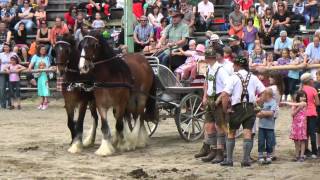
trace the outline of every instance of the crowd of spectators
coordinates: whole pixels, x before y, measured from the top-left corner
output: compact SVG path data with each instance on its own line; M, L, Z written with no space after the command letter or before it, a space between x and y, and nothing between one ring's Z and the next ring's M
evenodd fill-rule
M285 49L297 49L299 54L308 54L312 60L305 59L304 62L316 63L320 60L317 43L311 48L308 39L296 39L293 35L300 25L300 30L308 29L317 22L318 14L317 0L295 0L292 5L285 1L278 0L271 3L260 0L256 2L252 0L233 0L231 4L226 6L228 10L232 8L231 12L225 17L215 9L215 5L223 5L222 1L196 0L133 0L134 32L133 35L135 52L142 51L146 54L154 54L158 56L161 63L171 68L173 71L183 65L190 53L186 56L190 39L194 36L195 31L206 31L207 40L202 44L207 48L212 46L221 47L226 46L226 56L231 60L240 53L250 56L253 65L262 64L270 64L267 58L276 60L282 57ZM54 64L54 54L52 50L60 36L66 33L73 33L77 43L81 41L90 28L104 30L112 13L110 8L124 8L124 0L90 0L86 3L75 5L71 4L64 17L56 17L52 27L48 26L46 9L48 5L48 0L9 0L1 2L0 43L0 61L1 71L9 63L12 56L17 56L20 63L29 64L32 58L38 54L40 47L45 47L50 64ZM5 90L8 86L8 77L0 73L0 94L1 104L4 109L7 105L5 101ZM214 33L216 27L222 23L216 21L224 17L223 26L228 33L228 37L220 37ZM263 47L270 44L274 47L273 55L267 55ZM189 65L200 60L195 47L190 54L195 54ZM35 79L31 77L30 85L36 85ZM35 35L34 39L30 41L27 35ZM183 75L180 80L191 78ZM195 41L194 47L202 43ZM176 61L169 61L173 57ZM229 42L224 44L226 38Z

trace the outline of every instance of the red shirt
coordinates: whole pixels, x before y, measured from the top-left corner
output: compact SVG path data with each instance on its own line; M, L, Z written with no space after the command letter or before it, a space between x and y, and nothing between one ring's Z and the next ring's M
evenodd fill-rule
M75 24L75 19L71 16L69 12L68 12L64 14L64 17L67 25L72 27L73 28Z
M241 11L249 11L249 9L253 4L253 0L248 0L246 3L244 0L240 0L239 2L240 8L241 6Z
M306 85L303 85L303 90L306 94L307 98L307 105L306 116L317 116L317 114L315 102L315 97L318 96L317 90L314 87Z
M133 8L133 12L138 20L144 13L142 5L142 3L140 2L137 3L133 3L133 7L131 8Z

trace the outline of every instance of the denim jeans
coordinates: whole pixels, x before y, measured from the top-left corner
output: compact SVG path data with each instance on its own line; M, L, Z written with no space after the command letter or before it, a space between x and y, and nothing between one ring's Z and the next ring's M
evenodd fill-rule
M28 19L23 19L17 23L14 28L16 30L18 30L19 25L21 22L25 23L25 26L27 33L31 33L33 28L37 27L36 26L34 22L32 20Z
M254 42L250 42L252 43L245 43L247 51L250 52L252 52L254 48Z
M169 65L169 53L168 55L166 51L162 52L158 57L160 62L160 64L164 65L168 67Z
M273 151L274 141L275 137L274 139L275 134L274 133L274 129L271 129L259 128L258 137L258 152L261 153L265 151L268 153L266 154L271 154Z

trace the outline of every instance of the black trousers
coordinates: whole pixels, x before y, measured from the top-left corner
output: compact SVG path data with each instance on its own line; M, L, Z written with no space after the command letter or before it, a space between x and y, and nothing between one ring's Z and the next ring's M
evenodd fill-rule
M317 121L318 121L317 116L308 116L307 119L307 135L309 138L311 142L311 144L312 154L317 155L317 144L316 137Z

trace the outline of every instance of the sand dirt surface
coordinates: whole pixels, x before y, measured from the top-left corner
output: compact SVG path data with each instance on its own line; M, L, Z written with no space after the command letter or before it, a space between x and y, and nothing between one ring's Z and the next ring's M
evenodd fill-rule
M278 160L272 164L267 166L262 166L255 163L252 167L246 168L241 168L239 163L242 158L242 138L237 139L236 145L235 162L235 167L231 168L221 167L219 165L205 164L193 157L200 147L202 142L187 143L180 138L173 119L169 119L161 121L160 125L151 139L147 148L137 150L129 152L118 152L112 156L108 157L100 157L94 154L100 143L101 135L100 128L98 128L97 139L94 147L84 149L82 153L78 154L71 154L66 151L69 147L70 139L69 131L67 127L66 114L64 110L62 100L52 100L49 109L45 111L40 111L36 109L37 105L37 101L23 101L22 110L0 110L0 179L112 179L184 179L188 180L203 179L281 179L288 180L294 179L301 180L320 179L320 160L308 160L304 163L290 162L294 155L294 147L292 141L288 138L291 121L288 108L282 109L277 125L276 135L278 144L277 149ZM89 129L92 119L88 113L85 120L85 130ZM256 138L253 153L253 157L257 157L257 140ZM113 118L110 119L111 124L115 124Z

